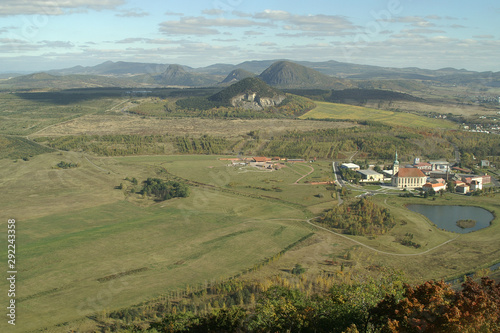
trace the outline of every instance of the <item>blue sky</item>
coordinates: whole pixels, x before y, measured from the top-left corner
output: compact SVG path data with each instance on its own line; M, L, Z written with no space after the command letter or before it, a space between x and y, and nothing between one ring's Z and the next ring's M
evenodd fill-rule
M433 69L451 67L482 71L500 71L499 53L500 49L500 3L493 1L367 0L340 1L334 0L283 1L239 0L176 1L100 0L3 0L0 4L0 72L15 71L37 71L81 65L86 66L95 65L108 60L160 63L176 63L196 67L219 63L235 64L248 60L281 59L320 61L333 60L354 63L396 67L417 67Z

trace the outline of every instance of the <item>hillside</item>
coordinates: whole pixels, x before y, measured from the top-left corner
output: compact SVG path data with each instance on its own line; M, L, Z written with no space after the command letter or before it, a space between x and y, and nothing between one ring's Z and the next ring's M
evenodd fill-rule
M222 84L232 84L245 78L249 77L253 77L256 75L252 73L243 69L236 69L232 71L231 71L221 83Z
M287 61L280 61L274 63L258 76L263 81L270 85L285 88L328 88L343 89L352 86L349 82L336 78L330 77L310 68L294 63Z
M223 105L239 106L245 109L262 109L265 107L278 105L286 98L285 94L278 90L271 87L258 78L248 77L213 95L208 98L211 101L220 103Z
M217 79L215 77L202 74L191 73L186 71L181 65L170 65L165 72L155 77L156 80L159 84L175 86L188 86L192 87L197 86L207 86L212 85L217 83Z
M137 86L137 84L134 80L123 78L92 75L75 75L57 76L46 73L36 73L15 77L1 82L0 89L61 89L84 88L109 87L130 87Z
M167 64L153 63L126 62L122 61L115 62L110 61L105 62L94 66L77 66L69 68L48 71L49 74L56 75L85 74L83 75L111 75L120 76L144 74L155 74L164 72L168 66Z

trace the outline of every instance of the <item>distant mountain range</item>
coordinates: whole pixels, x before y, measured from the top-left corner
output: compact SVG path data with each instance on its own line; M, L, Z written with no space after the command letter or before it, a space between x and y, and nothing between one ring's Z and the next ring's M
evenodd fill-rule
M85 67L81 66L13 77L8 80L6 75L0 82L0 89L41 88L50 88L57 89L91 87L146 87L173 86L194 87L228 85L248 77L257 76L269 85L281 88L308 88L342 89L355 88L378 88L404 91L410 80L414 84L432 82L456 85L479 85L489 87L500 87L500 72L477 72L451 68L432 70L416 68L395 68L353 64L334 61L318 62L280 60L247 61L237 65L225 64L216 64L200 68L171 64L126 62L116 62L108 61L98 65Z

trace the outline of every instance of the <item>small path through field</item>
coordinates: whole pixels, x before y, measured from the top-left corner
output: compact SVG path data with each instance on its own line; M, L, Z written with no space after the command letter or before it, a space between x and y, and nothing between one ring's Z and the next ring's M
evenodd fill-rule
M93 162L89 160L87 156L85 156L85 159L91 164L98 169L107 173L111 173L111 171L109 170L107 170L97 165Z
M82 115L68 120L50 125L37 131L26 136L26 139L30 139L29 137L46 130L50 128L55 126L60 125L71 122L77 119L82 118L89 115L89 113L85 113L87 114L82 114ZM121 101L110 108L106 110L107 111L105 112L112 111L117 107L129 101L127 100L123 101Z
M317 225L310 221L316 218L312 218L305 221L307 222L307 223L318 228L349 240L357 244L376 252L382 254L398 256L418 256L426 254L440 247L457 239L459 236L456 237L434 247L423 252L412 254L403 254L387 252L376 249L363 243L346 236L342 234L340 234L328 229Z
M299 182L300 181L304 178L306 177L315 171L313 167L308 165L305 166L307 166L312 170L310 171L306 174L301 177L294 182L294 185L297 185Z
M381 254L397 256L407 257L424 255L457 239L460 235L456 237L425 251L418 253L411 254L407 254L393 253L380 250L377 249L358 241L351 238L342 234L340 234L331 230L317 225L310 222L318 217L314 217L306 220L298 219L269 219L272 220L277 220L304 221L309 224L315 227L323 230L333 234L340 237L344 238L368 249Z
M349 162L352 162L352 160L356 154L357 155L359 152L359 150L357 151L349 157Z

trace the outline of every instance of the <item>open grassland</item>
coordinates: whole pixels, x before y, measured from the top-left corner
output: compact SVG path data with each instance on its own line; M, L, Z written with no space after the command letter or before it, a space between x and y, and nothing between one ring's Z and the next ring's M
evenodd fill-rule
M310 111L300 117L302 119L323 119L373 121L384 123L393 126L403 126L415 128L434 128L455 129L459 126L449 121L430 118L408 113L388 111L363 107L349 105L324 102L316 102L317 107Z
M357 236L342 236L316 228L316 235L297 248L288 252L277 261L256 272L252 272L249 278L257 278L283 272L290 269L298 262L302 264L310 274L328 273L334 274L339 278L345 277L347 282L350 276L392 269L403 272L406 280L412 283L420 283L431 280L462 278L464 274L477 272L499 262L498 236L500 232L500 205L497 197L464 197L456 195L448 195L441 199L432 200L400 198L396 196L378 195L372 198L377 204L389 208L399 223L385 235L372 238ZM460 205L475 205L493 211L496 217L491 226L482 230L462 235L440 230L422 215L410 211L403 206L413 201L418 203ZM416 249L401 245L398 240L407 233L414 233L414 241L421 244L422 248ZM498 277L498 271L486 274Z
M88 114L102 112L110 109L119 104L123 103L127 100L118 97L112 98L96 98L87 96L85 99L65 99L62 97L59 99L53 99L50 93L41 94L31 93L18 94L0 93L0 134L21 135L26 135L31 134L55 124L63 122Z
M106 158L68 152L43 154L26 161L0 160L0 201L3 205L0 220L4 228L8 218L17 218L18 294L19 331L38 330L46 327L56 333L56 325L139 303L170 292L237 275L261 263L312 232L316 234L285 253L279 259L245 276L250 279L279 274L287 274L298 262L307 269L308 274L333 273L337 278L390 268L403 271L408 281L417 282L430 279L451 278L493 264L498 258L498 244L500 204L497 197L468 197L448 194L435 200L402 198L392 195L376 195L371 200L391 210L398 224L386 234L375 238L339 235L315 227L305 221L338 203L326 185L308 185L305 181L313 181L327 177L331 166L329 160L310 163L285 164L284 168L271 172L249 167L227 166L231 163L209 155L142 156ZM464 204L481 206L495 213L496 218L491 227L468 234L460 235L438 229L424 217L406 209L404 205L413 202L435 204ZM128 180L134 177L140 181L150 177L182 177L190 182L192 192L189 197L156 203L128 190L135 186ZM406 233L412 233L422 248L417 249L401 245L399 241ZM58 169L54 166L61 161L80 165L70 169ZM5 257L6 246L1 246L0 255ZM1 281L0 288L7 288L6 281ZM122 182L125 189L115 189Z
M122 134L136 134L140 135L163 134L200 136L205 134L215 136L235 137L245 135L251 131L259 130L270 135L283 133L291 129L295 129L299 131L306 131L317 129L348 128L356 125L349 122L340 122L308 121L285 119L258 119L254 120L244 119L227 120L223 119L183 118L170 118L166 119L144 118L135 115L119 114L107 114L105 115L90 115L57 125L51 127L37 133L32 137L47 136L55 136L89 134L103 135Z
M156 162L143 157L145 163L123 163L118 159L90 158L72 153L61 155L54 153L34 157L31 161L14 163L10 160L0 160L2 171L0 199L6 209L2 211L1 221L4 228L7 218L17 218L18 295L19 330L34 330L77 319L87 315L131 305L189 285L194 286L205 282L228 278L255 266L311 232L310 227L292 219L303 219L306 215L299 209L274 202L222 192L202 187L192 187L192 194L188 198L156 203L133 194L128 196L113 188L125 177L136 177L141 180L148 176L157 176L158 166ZM52 168L60 160L80 164L78 168L62 170ZM204 160L197 157L183 157L192 164ZM6 282L1 282L1 288L6 289ZM0 254L5 257L5 245Z
M325 185L312 185L305 182L311 182L331 179L331 169L329 162L309 163L283 163L282 169L273 171L251 166L233 166L230 161L220 160L215 156L174 156L138 157L121 157L115 159L129 165L139 165L145 161L152 162L164 168L170 173L181 178L222 188L231 193L261 197L267 198L276 202L283 201L305 209L311 206L336 202L335 191L328 190Z

